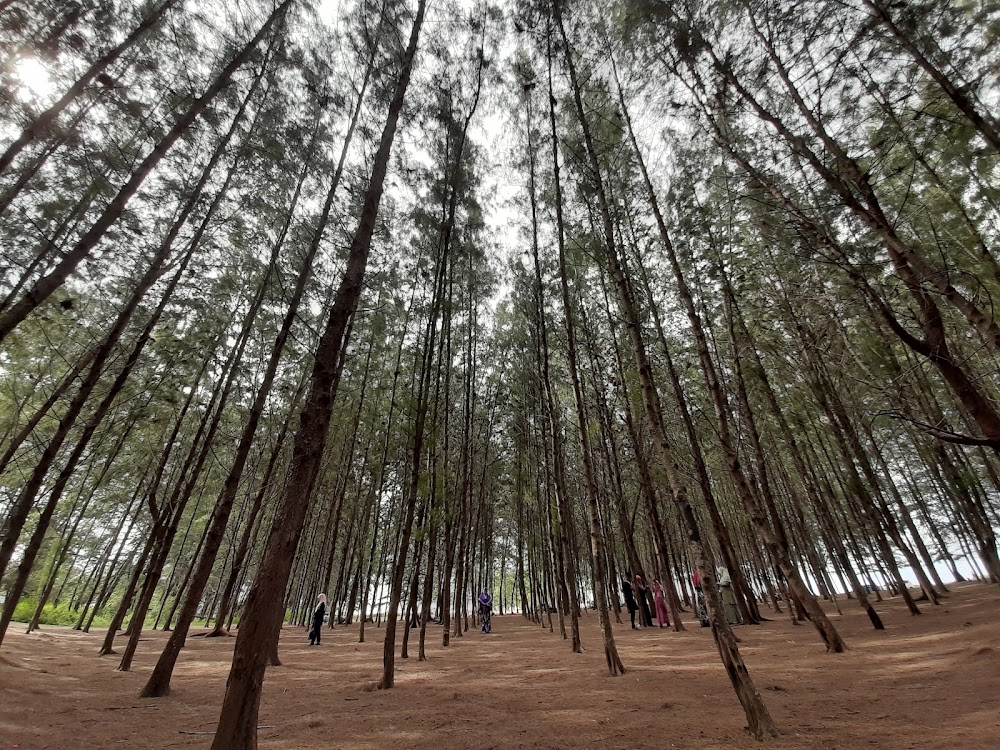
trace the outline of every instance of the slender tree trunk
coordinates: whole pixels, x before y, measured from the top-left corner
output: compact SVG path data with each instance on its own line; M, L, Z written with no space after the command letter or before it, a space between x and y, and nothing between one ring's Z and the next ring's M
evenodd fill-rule
M0 460L0 474L3 474L11 460L15 457L17 450L32 433L41 421L50 411L55 404L59 402L72 385L76 382L91 363L100 349L95 347L88 350L78 359L72 368L62 379L43 404L36 410L18 433L11 438L6 450ZM12 532L10 526L10 517L8 516L5 522L2 534L4 539Z
M584 397L580 381L573 309L573 302L570 295L565 246L565 233L562 210L562 200L555 111L556 100L552 88L551 64L548 69L549 97L549 120L552 151L560 283L567 343L567 355L575 402L582 459L584 466L588 510L589 514L595 602L598 611L607 666L611 675L615 676L626 672L617 650L609 615L606 585L608 581L603 534L599 516L598 491L587 419L584 406Z
M356 231L350 248L346 271L339 287L316 353L310 386L294 441L292 464L277 516L265 549L258 577L250 593L241 624L218 726L212 746L213 750L255 750L257 720L263 678L269 652L276 644L281 624L281 593L285 587L318 471L338 385L335 379L338 358L343 348L345 331L359 301L391 150L410 77L425 8L425 0L420 0L378 149L374 159L371 178Z
M44 134L60 115L75 99L81 95L91 82L111 65L127 50L133 46L149 31L156 26L165 14L181 0L163 0L122 42L109 50L90 65L87 69L59 99L47 109L32 120L24 129L15 141L11 143L0 157L0 175L6 170L22 150L36 138Z
M724 616L713 569L706 560L698 523L671 457L671 447L657 411L656 391L634 304L617 256L611 217L598 160L582 99L571 48L566 34L561 13L561 0L552 0L553 13L562 41L577 117L582 130L592 179L600 207L604 232L605 258L616 288L620 308L629 331L642 387L644 405L660 464L670 483L677 506L688 527L691 553L695 564L701 575L714 634L724 666L746 714L751 734L761 740L766 735L776 736L777 731L759 693L753 683L736 644L736 639Z
M974 100L969 94L970 87L958 84L953 81L922 52L911 37L893 19L890 9L882 0L861 0L862 4L892 35L922 69L937 83L956 107L965 115L994 151L1000 151L1000 131L991 117L986 113L980 111Z
M67 280L79 264L89 255L124 212L129 202L144 181L177 141L211 104L219 93L230 83L233 74L244 64L273 26L285 13L294 0L284 0L275 8L255 36L234 55L205 92L195 100L139 165L94 223L66 253L49 273L37 280L29 291L0 315L0 342ZM174 0L167 0L168 5Z
M703 325L660 210L657 198L640 153L633 132L629 127L630 138L642 173L662 244L666 252L698 349L703 375L714 406L721 444L731 479L741 502L750 515L758 534L764 542L774 563L780 570L796 598L805 606L814 625L829 650L841 653L847 646L802 579L798 570L791 561L787 545L769 521L765 510L749 482L739 457L731 430L732 415L728 399L719 380L717 368L712 360Z
M292 297L261 382L237 447L236 454L214 512L206 538L207 542L177 625L146 684L140 693L140 697L161 697L169 694L170 678L214 566L262 415L293 323L296 318L306 283L327 222L334 195L338 186L372 69L369 64L346 136L320 222L298 275ZM274 245L267 270L246 318L245 327L247 331L263 302L271 273L275 269L300 193L302 182L301 178L295 190L283 229Z
M130 420L130 425L119 434L115 447L109 451L103 465L76 514L76 518L60 543L61 547L52 565L47 581L38 597L38 603L27 630L28 634L38 627L41 614L51 594L59 571L67 555L80 524L84 518L90 503L114 462L118 458L125 441L138 421L138 416ZM137 485L129 504L129 509L143 490L146 477L144 475ZM87 476L81 483L81 490L87 481ZM145 405L153 398L151 393Z

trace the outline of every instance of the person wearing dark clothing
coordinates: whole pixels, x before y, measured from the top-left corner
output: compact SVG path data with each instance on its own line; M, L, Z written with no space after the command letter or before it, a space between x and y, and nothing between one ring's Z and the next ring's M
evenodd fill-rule
M485 634L491 633L492 598L487 592L482 592L478 599L480 620L481 622L481 632Z
M313 614L311 631L309 631L310 645L320 645L321 633L324 623L326 611L326 598L325 594L319 594L318 601Z
M633 593L633 589L629 574L625 573L622 583L622 590L626 606L629 611L632 629L638 629L635 622L635 617L638 607Z
M642 611L642 622L645 627L653 627L653 618L649 606L647 592L647 588L641 576L642 575L636 574L634 580L634 586L638 601Z

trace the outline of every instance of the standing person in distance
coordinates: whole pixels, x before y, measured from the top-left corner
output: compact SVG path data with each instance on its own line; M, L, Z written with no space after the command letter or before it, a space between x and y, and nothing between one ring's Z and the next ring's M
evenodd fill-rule
M626 606L628 608L631 621L631 629L638 629L635 622L635 616L638 608L636 602L633 592L630 573L625 571L622 583L622 590Z
M658 578L654 578L653 586L654 594L654 600L657 620L660 628L670 625L669 615L665 603L663 587Z
M326 609L326 594L320 594L315 608L313 613L311 630L309 631L310 645L320 645L321 632L324 624Z
M727 620L730 625L738 625L742 623L738 608L730 574L727 568L723 567L718 572L718 581L720 589L720 597L722 601L725 615Z
M491 633L491 624L492 598L487 592L482 592L478 598L480 619L481 623L481 632L485 634Z
M647 588L640 574L635 574L635 592L642 611L642 622L644 627L652 627L653 623L653 619L649 607L647 592Z

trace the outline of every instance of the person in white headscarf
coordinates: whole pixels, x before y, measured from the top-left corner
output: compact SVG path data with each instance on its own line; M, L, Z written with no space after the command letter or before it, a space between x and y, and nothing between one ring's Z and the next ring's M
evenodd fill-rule
M731 625L736 625L741 624L741 620L738 608L735 594L730 574L727 568L723 567L718 573L718 581L721 601L722 601L727 622Z
M318 598L317 604L314 610L312 620L312 627L309 632L310 646L315 645L320 645L321 634L324 623L326 611L326 594L320 594Z

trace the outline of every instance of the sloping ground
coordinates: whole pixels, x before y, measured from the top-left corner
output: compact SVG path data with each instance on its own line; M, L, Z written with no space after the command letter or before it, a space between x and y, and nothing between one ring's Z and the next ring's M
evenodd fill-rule
M381 750L436 748L686 748L706 750L762 747L744 733L744 717L721 667L710 634L692 622L684 633L653 629L636 632L618 624L615 631L627 675L607 677L595 613L588 613L583 622L584 655L573 655L559 636L517 616L495 617L492 636L471 631L444 650L436 627L424 662L401 659L395 690L370 691L381 670L382 631L368 626L366 644L357 644L357 626L325 632L322 647L309 648L303 630L286 627L281 636L282 667L268 670L260 721L260 745L268 750L310 748ZM844 602L845 616L833 616L852 648L847 654L826 655L812 626L792 627L785 616L758 627L738 627L744 656L782 734L764 746L783 750L926 749L1000 750L1000 586L957 586L941 607L923 606L926 615L911 618L897 599L877 605L888 629L878 634L854 602ZM96 658L101 637L50 627L28 637L16 623L0 651L0 749L83 748L206 748L210 745L233 649L233 639L191 639L179 664L169 699L136 699L165 638L158 632L144 637L132 673L116 673L116 657Z

